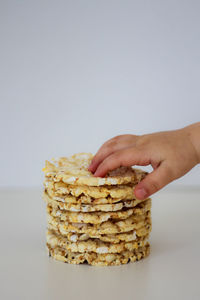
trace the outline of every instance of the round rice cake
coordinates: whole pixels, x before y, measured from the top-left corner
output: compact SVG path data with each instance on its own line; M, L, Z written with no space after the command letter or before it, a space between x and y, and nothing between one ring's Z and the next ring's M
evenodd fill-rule
M97 199L106 198L109 196L114 199L116 198L118 199L117 201L125 199L131 199L129 200L136 199L136 198L134 194L134 186L130 185L107 186L103 186L97 187L94 186L74 185L67 184L63 182L57 182L55 183L51 181L44 181L44 184L45 188L51 196L63 197L63 195L70 195L75 197L84 196L88 196Z
M102 234L100 235L107 234L115 234L124 232L128 232L132 230L138 229L147 224L147 225L151 226L151 211L147 211L144 215L133 215L128 218L124 220L117 220L107 221L100 224L95 224L73 223L61 221L59 217L54 217L47 213L47 222L57 228L57 230L61 232L63 235L67 232L70 232L83 234L83 233L91 235Z
M125 219L132 215L133 213L133 209L128 209L123 211L113 212L92 212L88 213L78 212L74 212L61 210L49 204L47 206L47 213L48 213L55 217L59 217L61 221L66 221L76 223L84 223L99 224L106 221L110 219Z
M151 199L149 199L137 205L136 207L123 210L119 211L109 212L74 212L63 210L58 209L60 208L53 206L55 205L49 204L47 206L47 212L53 216L55 217L59 217L61 221L66 221L76 223L84 223L99 224L107 221L110 219L115 220L121 220L126 219L130 216L134 214L135 215L142 215L147 211L151 209Z
M57 201L55 197L53 198L50 197L47 192L43 192L43 198L46 203L51 205L61 210L65 210L73 212L86 212L105 211L103 212L117 211L121 210L125 208L132 208L142 201L132 200L120 201L116 203L106 204L98 204L94 205L88 204L79 204L81 203L76 204L68 202L63 202L58 200Z
M94 205L101 204L110 204L118 202L124 199L121 198L113 198L109 196L100 198L95 198L88 195L86 195L82 194L78 196L74 196L70 194L60 194L54 191L50 187L46 187L44 192L48 193L49 196L53 199L64 203L81 204L90 204ZM136 201L140 201L135 199L134 199Z
M68 238L61 236L63 235L58 235L53 231L48 230L46 234L47 243L52 247L50 248L60 247L69 251L74 252L78 252L82 253L87 252L93 252L101 254L106 253L119 253L123 251L133 251L131 250L136 249L139 247L143 247L146 243L149 236L140 237L133 241L127 242L122 241L118 243L112 243L100 241L99 239L89 239L86 241L82 241L72 242L67 239Z
M62 235L72 242L82 241L86 241L89 239L99 239L100 241L112 243L118 243L122 241L128 242L136 240L139 237L146 236L150 233L151 229L151 225L150 224L146 224L141 227L131 231L122 233L102 235L97 233L97 234L90 235L86 233L82 233L66 232L68 231L64 232L61 233L55 224L54 225L49 223L48 225L48 229L53 231L58 235Z
M101 204L111 204L116 203L123 200L134 200L135 205L134 206L143 201L144 200L136 199L133 192L133 188L131 186L131 193L129 194L130 198L128 198L128 194L124 199L124 194L123 197L113 198L109 195L109 196L99 198L95 198L90 195L81 194L78 196L74 196L70 194L57 193L57 191L54 191L53 187L48 186L47 188L46 186L44 192L48 194L52 199L65 203L80 204L90 204L94 205Z
M104 178L99 177L95 177L88 169L89 166L93 157L92 153L78 153L70 157L62 157L56 160L53 160L53 163L46 161L45 166L43 169L46 177L52 179L56 182L62 181L68 184L93 186L112 185L117 185L131 183L137 184L140 181L145 177L147 173L141 170L130 167L120 167L114 170L109 172Z
M66 262L64 263L77 264L88 263L89 265L98 266L115 266L128 263L128 262L132 262L139 261L139 260L148 256L150 252L150 246L148 242L142 247L137 248L139 249L135 249L132 251L126 251L122 252L119 254L116 253L112 254L101 254L89 252L85 253L72 252L65 249L59 248L61 247L51 248L51 246L47 244L47 247L49 256L51 256L55 259L59 261Z

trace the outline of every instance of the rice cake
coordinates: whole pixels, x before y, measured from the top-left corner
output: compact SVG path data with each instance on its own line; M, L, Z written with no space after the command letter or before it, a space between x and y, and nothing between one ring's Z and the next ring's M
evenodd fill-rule
M127 242L122 241L118 243L114 243L104 242L97 239L89 239L85 241L81 241L73 242L69 241L67 238L60 235L58 235L53 231L48 230L46 234L47 242L51 247L51 248L60 247L69 251L74 252L78 252L82 253L87 252L93 252L101 254L106 253L119 253L125 251L131 251L134 249L138 249L138 247L143 247L146 243L149 236L147 235L142 237L138 237L137 239L133 241Z
M113 234L125 232L128 232L132 230L137 229L145 225L146 224L147 226L151 226L151 212L147 211L144 215L140 216L136 215L133 215L128 218L124 220L117 220L107 221L100 224L95 224L73 223L61 221L59 217L54 217L47 213L47 220L48 224L51 224L57 228L63 235L67 232L81 233L85 233L90 235L101 234Z
M99 239L100 241L114 243L118 243L122 241L128 242L136 240L139 237L145 236L149 234L151 230L151 226L150 224L146 224L134 230L127 232L120 233L114 234L107 234L102 235L97 233L92 235L90 235L86 233L81 233L67 232L62 231L62 234L59 230L55 224L49 223L48 225L48 229L53 231L58 235L62 235L62 236L67 238L69 241L74 242L81 241L85 241L89 239Z
M51 204L47 204L47 212L53 216L56 217L58 216L62 221L67 221L75 223L83 223L100 224L100 223L108 221L110 219L114 220L116 219L121 220L126 219L130 216L134 214L135 215L142 215L151 208L151 199L149 199L139 204L134 208L127 209L119 211L112 212L89 212L91 213L84 212L78 213L80 212L74 212L63 210L58 209L58 207Z
M108 173L104 178L94 176L88 169L93 156L92 154L84 153L79 153L67 158L62 157L52 163L47 161L44 169L45 177L43 198L47 204L47 246L50 254L56 259L66 262L77 264L86 262L92 265L117 265L131 261L136 261L148 255L149 251L149 244L147 240L151 230L151 199L140 200L135 198L134 191L135 186L139 182L146 176L147 172L129 167L121 167Z
M53 161L53 163L46 161L45 167L43 170L47 178L51 178L53 181L57 182L61 181L69 184L93 186L111 185L115 185L126 184L131 183L136 184L144 178L147 173L141 170L135 169L131 167L120 167L114 170L109 172L104 178L99 177L95 177L88 169L89 166L93 157L93 155L89 153L78 153L70 157L62 157L58 159Z
M105 198L109 196L114 199L116 198L120 200L127 199L131 199L129 200L136 199L136 198L134 194L134 186L130 185L106 186L108 185L97 187L93 186L75 185L66 184L63 182L58 182L46 181L45 180L44 185L50 195L54 193L54 195L59 197L65 195L71 195L76 197L83 196L81 195L89 196L96 199L101 198Z
M56 248L52 248L47 243L48 252L49 256L51 256L55 259L59 261L66 262L64 263L77 264L88 263L89 265L96 266L115 266L128 263L129 261L132 262L139 261L139 260L148 256L150 252L150 246L148 242L144 247L140 247L137 249L132 250L134 251L126 251L119 253L121 254L114 253L116 254L100 254L89 252L85 253L81 253L68 251L58 247Z
M51 214L52 216L56 217L58 216L62 221L66 221L76 223L84 223L99 224L106 221L110 219L126 219L133 214L133 209L128 209L123 211L113 212L94 212L86 213L80 212L82 213L77 212L73 212L64 210L57 209L57 208L49 204L47 206L47 213Z
M142 200L138 201L139 200L126 200L108 204L89 204L73 203L62 201L56 197L52 198L49 196L47 192L43 192L43 198L46 203L58 208L61 210L65 210L75 212L86 212L105 211L103 212L117 211L121 210L125 208L132 208L136 206L139 203L144 202Z
M81 211L84 212L105 211L115 211L120 210L124 208L131 208L144 201L146 200L126 200L110 203L96 203L92 202L85 204L87 203L81 203L81 200L76 202L76 198L70 202L65 201L65 198L55 197L52 198L47 192L43 192L43 197L44 201L51 204L56 205L61 209L77 212Z

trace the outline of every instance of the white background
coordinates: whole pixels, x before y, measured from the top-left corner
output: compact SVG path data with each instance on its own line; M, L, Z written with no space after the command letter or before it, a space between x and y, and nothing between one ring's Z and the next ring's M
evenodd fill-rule
M64 156L83 151L95 152L105 140L115 135L126 133L139 134L182 127L199 120L200 108L200 1L112 1L108 0L100 1L42 1L0 0L0 134L1 138L0 149L0 186L41 186L43 176L41 171L45 160L53 157ZM193 171L173 184L186 185L198 185L200 177L200 168L196 167Z

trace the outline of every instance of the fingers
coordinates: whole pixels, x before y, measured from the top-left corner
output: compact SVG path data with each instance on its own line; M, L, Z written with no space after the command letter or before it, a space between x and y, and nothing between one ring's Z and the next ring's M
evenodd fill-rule
M114 153L110 155L101 162L97 168L94 174L94 176L101 177L105 176L108 172L113 170L121 166L144 165L143 166L149 165L150 161L146 154L143 150L140 150L135 147L131 147L117 151Z
M136 135L132 135L126 134L128 135L123 135L117 136L109 140L102 145L94 157L88 169L92 172L94 173L95 172L97 168L104 159L113 153L119 150L123 149L127 147L133 146L137 136Z
M119 150L107 156L98 166L94 174L94 176L100 177L104 177L108 172L113 170L121 166L131 166L136 165L145 166L150 164L154 167L154 171L149 174L136 186L134 191L136 198L141 199L145 199L159 190L172 181L177 178L169 164L164 161L160 163L156 163L159 167L155 167L155 163L151 161L151 158L145 149L139 148L135 146Z
M108 141L102 145L94 157L88 169L92 172L95 172L97 168L101 161L102 161L109 155L113 152L117 150L115 150L119 144L118 144L113 141L112 143L110 139L109 141Z
M147 198L162 188L175 179L171 170L172 169L166 166L168 165L165 162L161 163L159 167L149 174L136 186L134 191L136 198L143 200L143 199Z

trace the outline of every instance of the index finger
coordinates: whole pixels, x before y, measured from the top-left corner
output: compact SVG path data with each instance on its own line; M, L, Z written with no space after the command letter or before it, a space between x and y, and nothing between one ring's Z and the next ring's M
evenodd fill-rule
M101 162L94 174L94 176L99 177L104 177L108 172L113 170L121 166L129 166L138 165L145 166L150 164L150 160L149 158L144 151L145 150L139 150L138 148L134 147L131 147L117 151L114 153L110 155Z
M89 169L91 172L95 172L102 161L107 157L113 153L117 151L128 147L129 145L130 147L130 140L131 142L131 146L133 146L133 141L134 143L137 137L136 135L125 134L127 135L120 135L113 138L105 142L100 148L94 157L89 167Z

